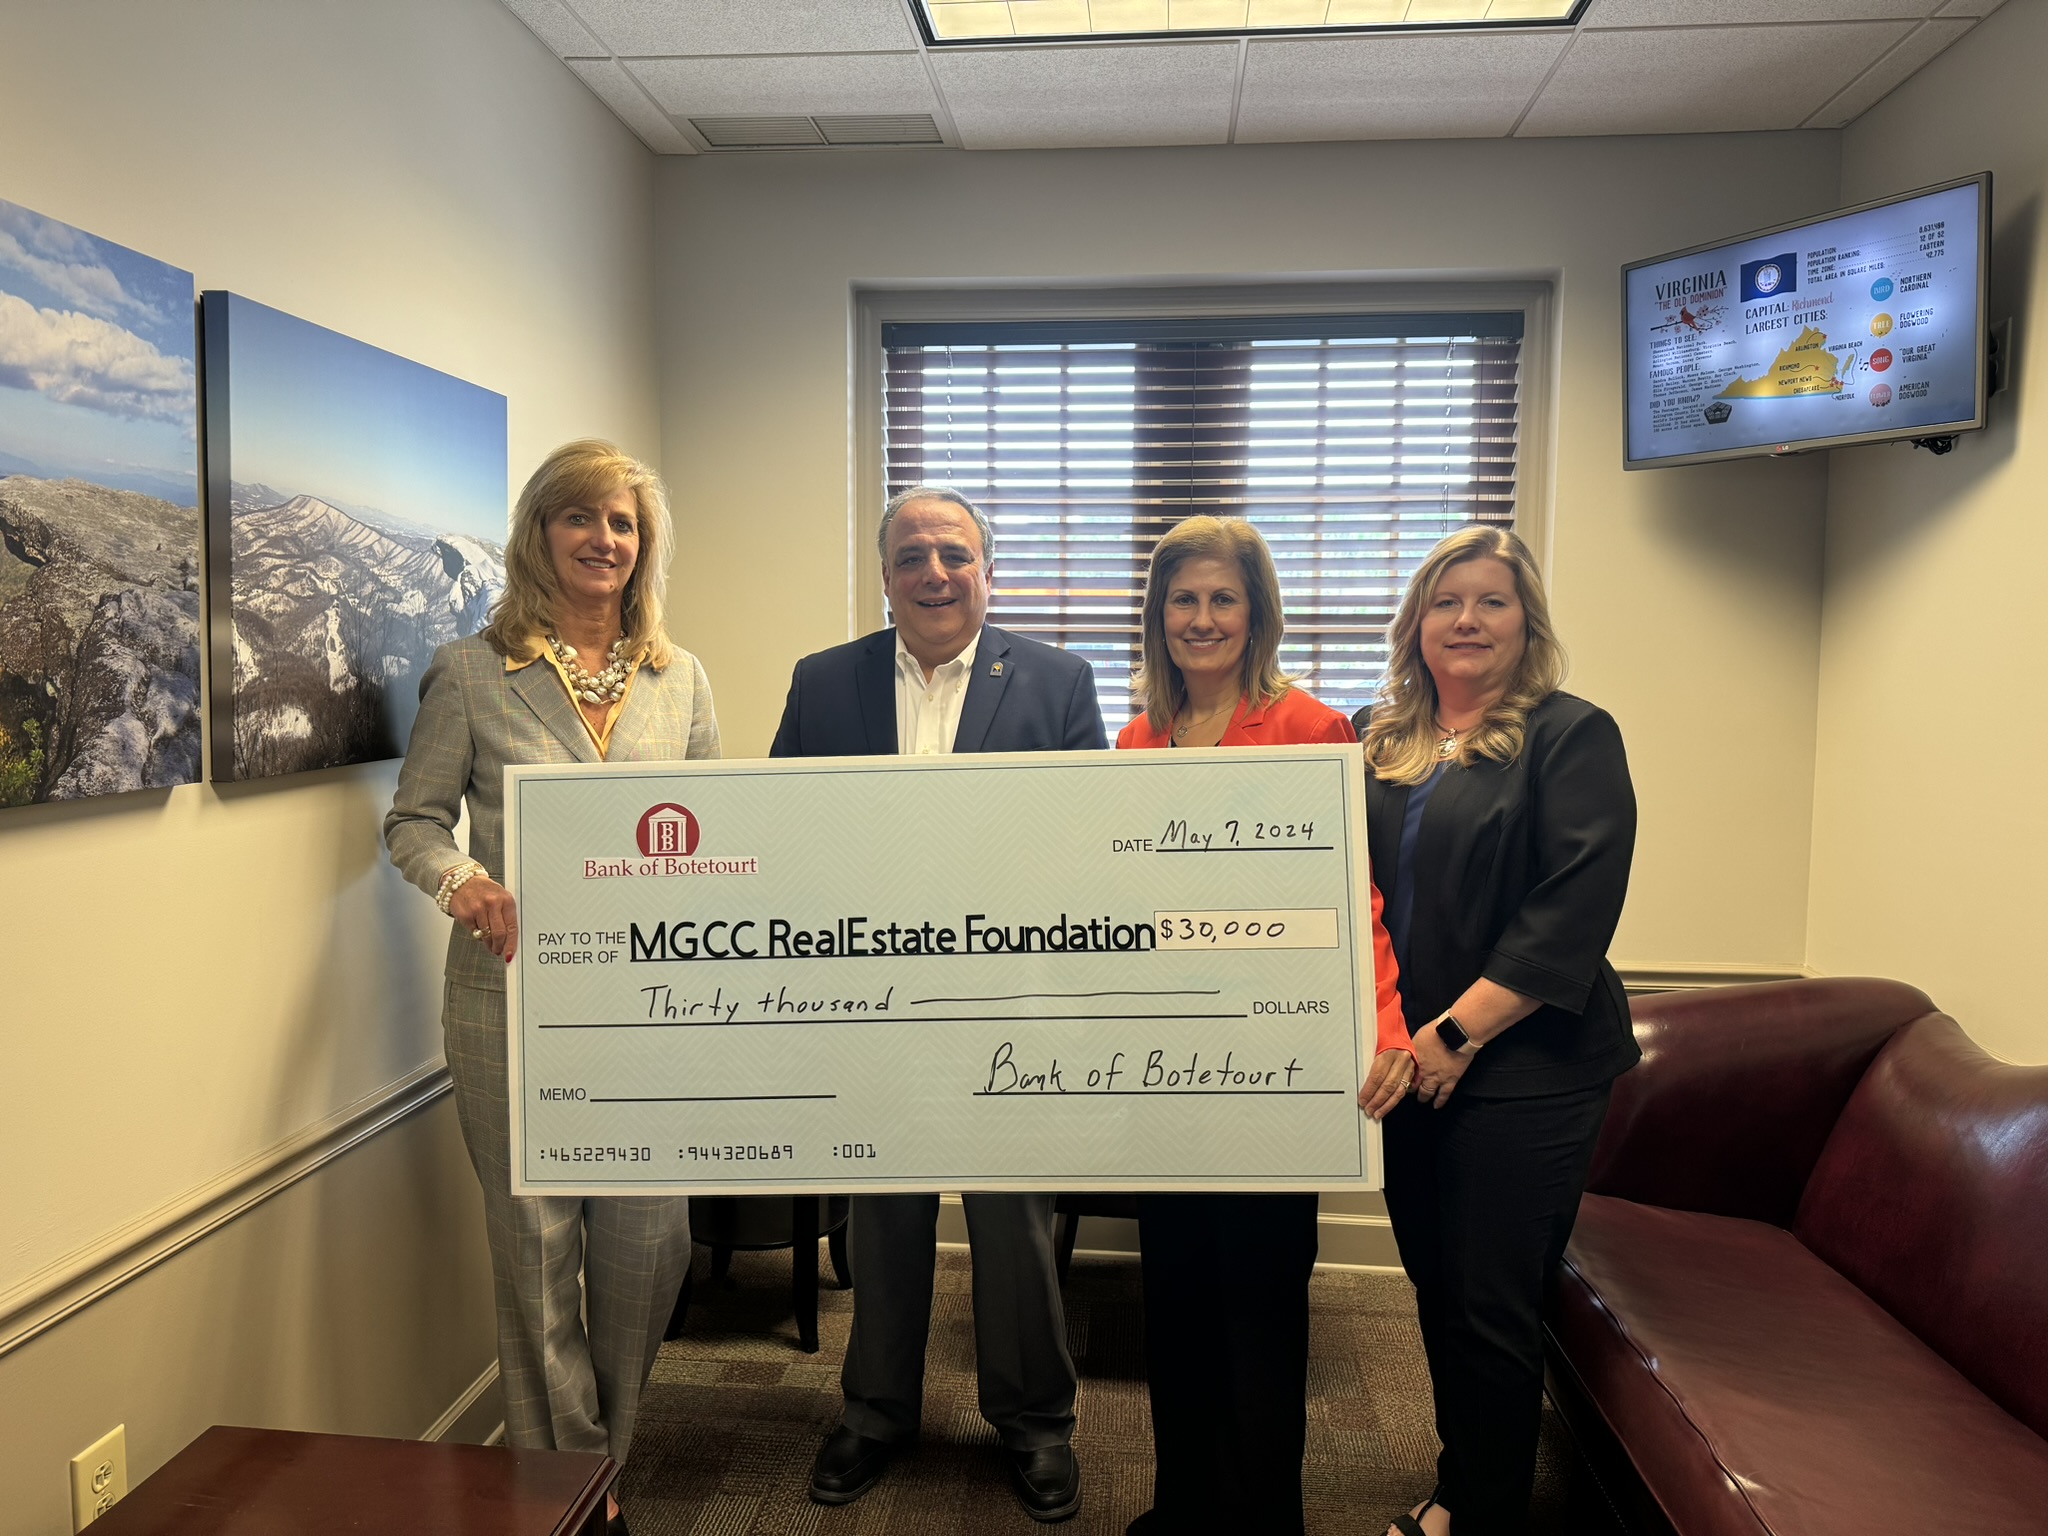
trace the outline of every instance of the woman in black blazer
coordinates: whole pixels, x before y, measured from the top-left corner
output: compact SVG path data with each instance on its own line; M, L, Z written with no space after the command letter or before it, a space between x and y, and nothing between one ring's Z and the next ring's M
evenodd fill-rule
M1522 540L1503 530L1473 526L1444 540L1417 571L1389 631L1389 669L1375 704L1356 718L1366 750L1369 840L1418 1064L1415 1097L1386 1118L1387 1204L1405 1268L1415 1286L1442 1447L1434 1493L1391 1525L1400 1536L1498 1536L1522 1531L1534 1477L1542 1388L1541 1302L1570 1234L1614 1078L1639 1059L1621 983L1605 956L1625 899L1637 814L1619 729L1605 711L1557 689L1565 667L1534 562Z

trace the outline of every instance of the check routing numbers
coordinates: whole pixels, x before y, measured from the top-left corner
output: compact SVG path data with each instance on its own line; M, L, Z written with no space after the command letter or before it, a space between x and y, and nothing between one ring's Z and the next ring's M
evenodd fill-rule
M768 764L628 781L567 771L514 797L519 891L529 942L518 969L523 1184L533 1187L1043 1187L1049 1177L1135 1186L1377 1181L1352 1102L1365 1064L1359 1009L1371 986L1349 944L1355 890L1365 889L1340 765L1328 754L1175 792L1188 775L1066 772L975 779L970 758L943 773L784 773L763 797ZM639 856L594 857L581 826L641 814L658 793L688 824ZM1036 796L991 812L991 785ZM1248 1124L1256 1145L1248 1155L1230 1142Z

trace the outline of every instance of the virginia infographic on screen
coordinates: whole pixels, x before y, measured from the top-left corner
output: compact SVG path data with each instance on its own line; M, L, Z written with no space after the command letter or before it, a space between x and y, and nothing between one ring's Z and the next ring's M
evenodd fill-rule
M1973 184L1631 269L1627 274L1629 460L1641 461L1968 420L1975 412L1979 188Z

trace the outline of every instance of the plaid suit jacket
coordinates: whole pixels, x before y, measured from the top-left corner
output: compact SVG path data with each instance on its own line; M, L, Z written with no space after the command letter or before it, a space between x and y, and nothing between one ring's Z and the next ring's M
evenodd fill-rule
M472 857L495 879L503 879L504 766L599 761L598 751L556 672L545 660L508 674L502 657L477 635L439 647L421 682L421 703L383 834L392 860L407 880L433 895L448 869ZM608 760L616 762L716 758L721 750L711 691L700 661L677 647L667 668L640 667L610 738ZM504 964L458 929L450 935L447 979L491 990L504 990ZM453 832L466 802L470 820L469 853L458 848Z

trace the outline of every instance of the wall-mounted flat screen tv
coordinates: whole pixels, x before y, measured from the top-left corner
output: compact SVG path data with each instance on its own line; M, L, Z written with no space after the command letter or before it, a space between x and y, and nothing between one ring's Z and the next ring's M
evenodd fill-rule
M1987 329L1985 313L1991 184L1988 173L1727 241L1633 263L1624 269L1626 469L1638 469L1906 438L1945 436L1985 425Z

